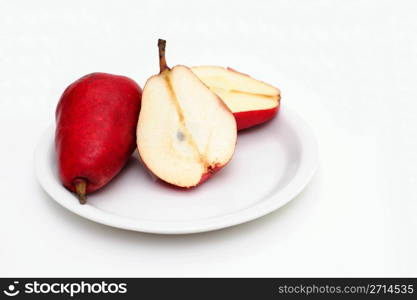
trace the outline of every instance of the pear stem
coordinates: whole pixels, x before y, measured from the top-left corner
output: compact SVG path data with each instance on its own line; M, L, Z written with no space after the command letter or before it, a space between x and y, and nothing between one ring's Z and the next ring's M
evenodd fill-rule
M81 204L86 204L86 197L87 183L88 183L86 179L81 178L77 178L73 181L73 185L75 186L76 193L78 197L80 205Z
M168 69L169 71L169 67L167 65L165 55L166 40L160 39L158 39L159 56L160 72L161 74L164 70Z

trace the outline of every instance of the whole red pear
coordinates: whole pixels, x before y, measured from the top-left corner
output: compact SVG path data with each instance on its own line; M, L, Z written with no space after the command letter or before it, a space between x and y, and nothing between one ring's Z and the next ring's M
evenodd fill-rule
M67 87L60 99L56 111L56 123L55 142L59 173L63 185L71 191L77 193L80 203L84 204L86 200L86 195L99 189L108 183L124 166L135 148L136 142L136 127L140 110L142 90L133 80L123 76L101 73L92 73L79 79Z

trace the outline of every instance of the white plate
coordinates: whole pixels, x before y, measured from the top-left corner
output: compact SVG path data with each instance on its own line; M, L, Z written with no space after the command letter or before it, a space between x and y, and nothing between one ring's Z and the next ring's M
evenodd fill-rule
M101 190L88 197L88 204L80 205L74 195L64 188L58 179L54 148L54 127L49 128L40 140L35 153L36 174L41 185L52 198L67 209L81 216L96 222L119 228L137 231L164 234L181 234L201 232L219 229L243 223L260 217L275 210L287 203L303 190L314 174L318 163L317 145L311 131L301 119L286 107L282 107L277 117L267 124L239 133L238 142L234 156L229 164L209 180L197 188L186 190L176 189L161 183L151 176L133 156L125 169L109 184Z

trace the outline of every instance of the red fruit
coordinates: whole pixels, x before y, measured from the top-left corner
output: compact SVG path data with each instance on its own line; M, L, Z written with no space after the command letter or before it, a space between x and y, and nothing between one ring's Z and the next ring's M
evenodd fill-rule
M246 129L265 122L276 116L280 106L280 90L270 85L255 79L246 74L237 71L231 68L226 68L214 66L201 66L191 68L198 78L215 93L219 96L233 113L237 123L237 130Z
M81 204L85 203L86 194L92 193L107 184L124 166L135 148L136 142L136 128L140 107L142 90L135 82L127 77L103 73L92 73L81 78L73 83L66 89L61 97L56 110L56 124L55 143L60 177L63 185L71 191L77 193Z
M277 106L269 109L258 110L248 111L234 112L233 114L237 122L238 130L240 130L250 128L256 125L258 125L270 120L275 117L279 109L280 105L278 104Z

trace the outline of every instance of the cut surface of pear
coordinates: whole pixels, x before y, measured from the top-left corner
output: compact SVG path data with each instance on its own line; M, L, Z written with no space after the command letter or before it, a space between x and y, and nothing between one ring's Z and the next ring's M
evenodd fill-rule
M208 89L189 68L179 65L172 68L162 67L160 74L152 76L147 82L144 88L142 98L142 105L137 128L137 141L139 153L144 163L154 175L166 182L181 187L191 187L197 185L209 177L213 172L226 164L232 157L236 143L237 134L236 122L231 112L218 96Z
M268 84L253 78L247 75L231 69L217 66L198 66L190 68L206 86L220 97L235 115L238 125L238 129L247 128L264 122L275 116L280 104L280 90Z

